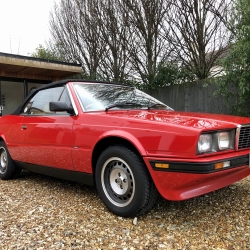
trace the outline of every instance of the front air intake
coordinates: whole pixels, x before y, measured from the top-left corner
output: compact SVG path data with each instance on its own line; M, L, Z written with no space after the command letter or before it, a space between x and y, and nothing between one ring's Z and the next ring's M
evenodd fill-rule
M250 124L246 125L242 125L237 128L237 135L236 135L238 138L238 145L236 145L239 151L240 150L250 148Z

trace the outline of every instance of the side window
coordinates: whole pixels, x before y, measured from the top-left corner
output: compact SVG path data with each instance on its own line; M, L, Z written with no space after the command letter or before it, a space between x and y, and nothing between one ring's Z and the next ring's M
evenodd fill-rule
M71 104L70 100L68 96L67 90L64 85L59 87L51 88L39 91L35 96L30 99L24 107L21 113L23 114L32 115L49 115L54 114L52 115L59 114L67 114L67 112L54 112L50 111L49 106L49 102L57 101L61 101L66 102L69 107Z

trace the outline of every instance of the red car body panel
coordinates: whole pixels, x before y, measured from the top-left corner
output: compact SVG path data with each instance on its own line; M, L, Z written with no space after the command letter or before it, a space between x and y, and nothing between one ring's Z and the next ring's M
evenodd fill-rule
M150 170L151 175L158 190L161 195L166 199L175 201L179 200L183 200L198 196L227 186L244 178L250 175L250 169L247 165L236 169L230 169L214 173L206 174L198 174L162 172Z
M5 142L13 160L23 162L84 173L93 174L93 153L97 144L101 141L112 137L121 138L134 146L144 161L159 193L165 198L171 200L182 200L204 194L231 184L245 177L250 175L249 163L229 169L224 169L208 173L195 173L171 171L153 168L150 161L187 163L192 164L201 164L225 161L232 158L248 156L250 152L249 148L239 151L233 149L207 154L196 154L199 135L205 131L217 131L231 129L236 129L239 124L250 124L250 118L222 115L178 112L163 110L116 110L84 112L75 93L71 83L68 84L78 112L76 116L59 116L53 115L43 116L10 115L0 118L0 135Z
M68 169L73 169L72 156L71 157L72 145L72 129L74 118L70 116L54 116L32 117L24 116L22 123L20 134L20 142L19 157L19 161L24 162L46 166L52 166L57 168Z
M250 169L248 165L244 165L240 167L220 171L207 174L186 173L176 172L154 171L151 166L149 162L151 160L155 160L155 158L143 158L148 168L156 186L159 192L165 199L172 200L183 200L198 196L227 186L246 177L250 174ZM172 161L178 160L180 159L169 159ZM188 162L188 160L183 158L184 162ZM220 157L216 157L217 160L221 160ZM211 160L210 158L205 160L206 162ZM198 161L204 162L203 158ZM168 159L157 159L166 161ZM245 151L240 154L244 155ZM228 157L224 159L230 158L228 154Z
M92 172L91 157L92 150L98 141L104 138L112 136L117 136L125 139L131 142L137 149L143 157L158 190L163 197L170 200L181 200L193 197L219 189L250 175L250 170L249 166L221 171L209 174L195 174L157 171L153 170L149 163L149 159L165 161L170 161L194 162L204 162L217 161L247 154L249 154L249 150L237 152L233 151L222 152L201 157L194 154L196 150L197 140L197 134L208 129L217 130L223 128L234 128L238 125L235 121L242 123L249 121L249 119L222 115L213 115L216 119L205 120L206 115L202 114L197 114L190 119L189 113L163 112L131 111L113 111L106 113L86 113L74 122L74 145L78 145L78 149L73 151L73 157L76 169L78 171ZM188 124L189 126L189 134L185 133L181 130ZM150 124L146 123L148 119L154 122ZM99 121L103 121L101 125ZM168 116L168 121L165 120ZM89 159L84 161L82 159Z
M13 158L18 159L19 155L19 151L20 131L21 125L23 118L23 116L16 116L8 115L10 116L0 117L0 124L1 128L0 135L3 139L8 147L8 149L10 153Z

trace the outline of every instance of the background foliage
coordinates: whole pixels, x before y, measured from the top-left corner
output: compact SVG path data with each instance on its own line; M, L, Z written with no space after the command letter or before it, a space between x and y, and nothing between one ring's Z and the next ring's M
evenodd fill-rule
M223 95L227 99L228 103L232 110L233 114L248 116L250 116L250 99L249 101L250 93L250 0L237 0L234 5L233 9L231 22L230 24L233 31L233 39L231 44L229 48L229 54L222 63L225 71L225 75L220 79L219 88L219 93ZM232 100L236 101L235 105L232 105Z

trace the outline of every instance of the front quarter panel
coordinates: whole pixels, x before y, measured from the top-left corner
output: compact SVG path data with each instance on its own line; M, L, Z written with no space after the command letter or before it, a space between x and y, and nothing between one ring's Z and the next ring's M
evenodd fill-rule
M73 127L73 149L72 153L75 169L81 171L88 172L92 172L91 160L94 147L102 139L110 137L118 137L126 140L134 145L137 149L141 156L176 157L193 157L196 147L196 143L198 135L197 131L189 129L189 133L185 133L185 131L180 129L175 126L168 126L146 121L111 116L105 113L82 113L75 119Z

